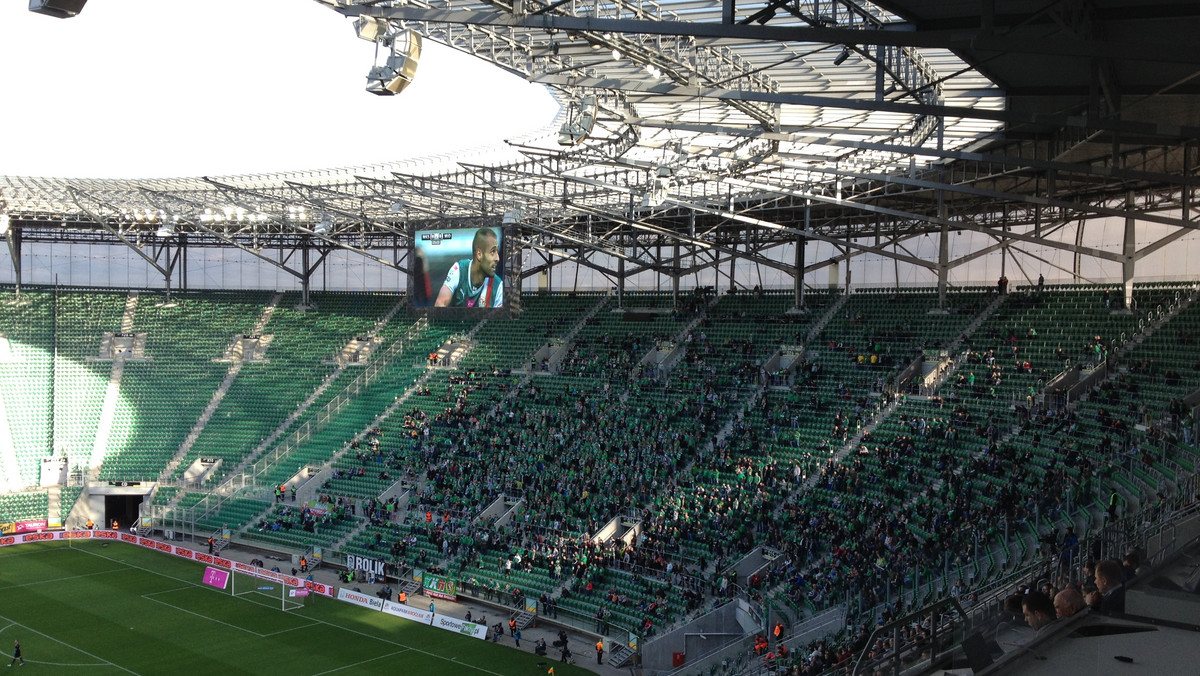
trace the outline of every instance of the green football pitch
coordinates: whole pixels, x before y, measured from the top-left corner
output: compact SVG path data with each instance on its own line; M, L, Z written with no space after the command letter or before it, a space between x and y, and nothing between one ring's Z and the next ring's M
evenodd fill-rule
M264 584L239 577L239 596L200 584L204 565L130 545L90 540L23 545L0 549L0 651L7 666L15 639L20 641L26 664L18 673L93 675L201 673L304 676L387 673L469 676L503 675L542 676L553 666L556 676L581 676L590 672L505 646L463 636L319 596L305 597L302 607L283 612L278 591L240 595L241 590Z

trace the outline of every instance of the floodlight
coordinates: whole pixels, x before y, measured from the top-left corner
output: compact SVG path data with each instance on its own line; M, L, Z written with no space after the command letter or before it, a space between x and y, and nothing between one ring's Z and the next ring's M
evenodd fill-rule
M173 224L164 224L157 229L156 236L165 238L166 237L171 237L177 234Z
M663 205L669 196L668 191L671 185L670 178L660 177L652 180L648 191L642 195L641 204L642 207L657 207Z
M849 58L850 52L848 47L844 47L840 54L833 60L833 65L839 66L843 63Z
M595 124L598 111L598 104L596 96L588 95L581 98L578 103L572 102L569 111L569 120L561 126L558 141L559 145L568 146L577 145L589 136Z
M315 224L313 229L316 234L321 235L325 235L331 232L334 226L332 218L326 214Z
M30 0L28 9L32 12L38 13L58 18L70 18L75 16L81 12L87 0Z

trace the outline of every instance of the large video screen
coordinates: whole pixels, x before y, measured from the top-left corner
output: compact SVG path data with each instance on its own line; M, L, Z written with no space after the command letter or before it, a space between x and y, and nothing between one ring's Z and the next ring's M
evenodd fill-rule
M507 236L499 218L457 223L447 227L433 229L417 228L412 233L412 306L428 311L432 308L449 308L445 312L500 310L510 307L510 295L507 283L509 270L506 242Z

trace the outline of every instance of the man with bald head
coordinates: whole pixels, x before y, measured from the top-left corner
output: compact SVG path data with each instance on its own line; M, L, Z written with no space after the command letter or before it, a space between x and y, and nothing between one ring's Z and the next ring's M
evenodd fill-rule
M1072 617L1084 608L1086 604L1080 592L1073 588L1069 588L1061 591L1054 597L1054 607L1057 617L1061 619Z

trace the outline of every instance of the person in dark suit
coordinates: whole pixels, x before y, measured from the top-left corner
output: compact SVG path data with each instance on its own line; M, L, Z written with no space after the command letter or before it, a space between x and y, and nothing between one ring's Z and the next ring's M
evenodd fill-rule
M1096 591L1089 593L1087 600L1089 605L1098 612L1107 615L1125 613L1125 589L1122 575L1123 571L1121 562L1114 559L1107 559L1096 565L1095 576Z

